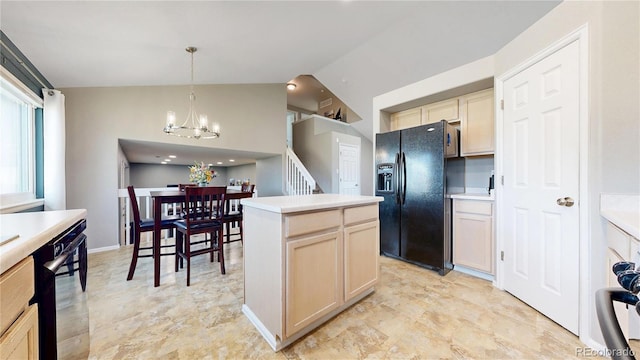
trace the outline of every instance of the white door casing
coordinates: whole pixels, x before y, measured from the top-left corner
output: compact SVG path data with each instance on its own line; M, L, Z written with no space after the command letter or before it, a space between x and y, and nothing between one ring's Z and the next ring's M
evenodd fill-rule
M579 334L580 283L579 279L580 235L580 63L579 42L575 41L504 81L504 108L502 161L504 181L502 203L502 228L504 259L503 287L508 291L575 334ZM575 204L570 207L565 204L571 198Z
M340 194L355 195L361 195L359 184L360 176L360 145L356 145L343 143L339 143L339 192Z

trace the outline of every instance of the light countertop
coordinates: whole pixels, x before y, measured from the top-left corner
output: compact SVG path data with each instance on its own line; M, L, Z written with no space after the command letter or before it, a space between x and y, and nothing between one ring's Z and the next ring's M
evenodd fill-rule
M640 195L616 194L601 194L600 201L600 215L624 231L637 239L640 239Z
M243 206L251 207L277 213L290 213L304 211L317 210L340 207L363 205L375 203L383 201L383 197L330 194L315 194L311 195L262 197L240 199Z
M494 201L495 197L493 193L492 194L484 193L454 193L452 194L447 194L447 197L454 199L476 200L489 201Z
M0 215L0 234L2 239L7 241L0 246L0 273L4 272L55 237L80 220L86 218L87 211L84 209L48 211L6 214ZM18 234L18 237L11 240L7 240L13 237Z

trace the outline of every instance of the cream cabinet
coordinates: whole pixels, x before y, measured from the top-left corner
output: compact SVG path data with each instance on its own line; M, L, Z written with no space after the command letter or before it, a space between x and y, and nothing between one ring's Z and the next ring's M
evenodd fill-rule
M311 236L287 242L286 267L286 336L291 336L316 320L336 309L342 302L340 287L342 283L341 253L342 233L333 231L326 234Z
M495 248L493 236L493 201L453 199L453 264L472 269L489 274L494 274L495 264L494 258Z
M0 360L9 359L38 359L38 311L37 304L28 305L29 301L33 296L35 288L34 265L32 257L28 257L12 267L0 276Z
M461 156L486 155L494 153L495 144L494 105L494 93L493 89L489 89L467 95L463 97L463 111L461 123Z
M418 107L391 114L390 119L390 129L391 131L404 129L421 125L421 109L422 108Z
M252 203L272 202L274 198L256 198L244 203L244 237L243 250L245 295L243 311L275 351L288 345L372 292L379 275L379 228L377 200L362 204L350 204L348 200L356 197L341 197L337 195L321 194L307 197L283 197L305 210L279 212L275 207L252 207ZM327 199L326 208L304 207L300 202L317 200ZM340 199L347 199L344 206L339 205ZM362 197L369 199L377 199L373 197Z
M426 105L421 107L421 124L427 124L436 122L441 120L445 120L448 122L457 122L459 119L459 102L458 98L455 98Z

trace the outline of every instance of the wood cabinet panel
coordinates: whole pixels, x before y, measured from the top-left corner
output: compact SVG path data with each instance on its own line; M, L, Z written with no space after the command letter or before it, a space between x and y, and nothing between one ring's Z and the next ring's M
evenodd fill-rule
M345 301L347 301L368 289L376 283L378 278L379 238L379 221L371 222L344 228L344 273Z
M338 307L341 303L342 271L341 260L342 232L332 232L324 234L287 242L286 271L286 336L290 336Z
M453 259L454 265L458 265L474 269L485 273L494 274L495 252L494 248L493 231L492 202L484 201L464 200L454 199L453 232Z
M15 265L0 276L0 335L18 318L18 316L23 312L29 301L33 297L35 289L34 266L33 258L30 256L19 263Z
M421 125L421 109L422 108L418 107L391 114L390 119L390 129L391 131L403 129L417 126Z
M454 98L423 106L422 109L422 124L427 124L436 122L443 120L450 122L456 122L459 118L459 102L458 98Z
M285 221L285 236L290 237L312 233L327 229L336 228L340 226L342 222L341 210L330 210L326 211L313 212L297 215L286 216Z
M493 154L495 148L494 129L495 131L494 118L494 93L493 89L489 89L464 96L464 111L461 122L461 156Z
M377 219L379 215L378 205L376 203L375 205L361 206L360 207L346 208L344 211L344 224L349 225L358 223Z
M0 338L0 360L16 359L27 360L36 360L39 358L38 343L38 309L37 304L32 304L18 319Z

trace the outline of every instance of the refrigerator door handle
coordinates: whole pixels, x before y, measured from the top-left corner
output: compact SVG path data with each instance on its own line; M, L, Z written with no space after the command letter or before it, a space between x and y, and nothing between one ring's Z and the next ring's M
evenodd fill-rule
M402 180L403 184L402 195L402 204L405 204L406 202L406 171L406 161L405 154L403 151L402 156L402 161L403 173Z
M395 164L395 178L396 182L395 186L396 202L398 204L400 204L401 197L400 190L400 153L396 153Z

